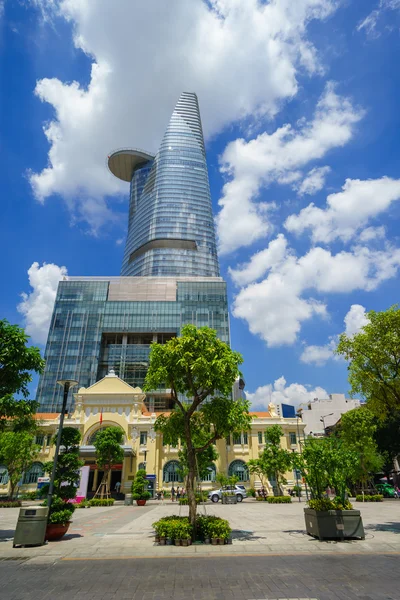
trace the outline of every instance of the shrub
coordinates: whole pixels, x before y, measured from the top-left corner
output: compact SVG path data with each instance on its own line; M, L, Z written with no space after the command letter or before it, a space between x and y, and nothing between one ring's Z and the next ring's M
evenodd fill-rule
M197 534L200 539L203 539L207 537L217 537L227 539L230 535L232 531L227 520L211 515L198 515L196 520Z
M89 505L92 506L112 506L114 503L114 499L110 498L111 499L102 499L96 498L98 499L93 499L89 501Z
M268 496L267 498L267 496L263 497L257 496L256 499L256 501L267 501Z
M206 502L208 499L208 493L203 491L204 492L196 492L195 496L196 500L197 505L198 504L202 502Z
M40 498L39 490L35 491L28 492L23 494L21 497L22 500L35 500L39 498Z
M370 495L364 494L365 495L360 494L356 496L356 501L363 502L382 502L383 500L383 495L379 494L374 495Z
M65 509L57 511L51 512L51 513L48 520L49 524L60 524L64 525L68 523L72 516L73 512L74 511L66 508Z
M6 508L21 507L21 503L22 504L20 500L14 501L5 501L1 500L0 503L0 508Z
M289 496L268 496L266 499L267 502L271 504L276 504L291 503L291 497Z
M91 506L90 501L86 500L82 500L81 502L76 504L76 508L89 508Z
M347 499L343 504L340 499L337 497L333 499L328 498L316 499L312 499L307 502L310 508L318 511L339 510L349 510L353 508L350 502Z
M157 535L174 540L177 539L190 539L193 534L193 529L187 517L182 517L175 515L171 515L160 519L152 525ZM231 535L231 530L228 521L211 515L198 515L196 519L196 529L198 539L203 539L207 537L218 537L226 540Z
M188 505L188 499L186 498L180 498L179 501L179 505Z
M247 491L247 495L251 497L256 497L256 490L253 488L249 488Z
M146 471L143 469L139 469L137 473L131 487L132 495L133 500L149 500L151 497L151 493L147 489L148 482L146 479Z

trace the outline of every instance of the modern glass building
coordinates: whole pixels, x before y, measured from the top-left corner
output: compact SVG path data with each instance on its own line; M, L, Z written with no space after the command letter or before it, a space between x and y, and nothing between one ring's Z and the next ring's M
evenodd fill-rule
M130 385L142 387L147 370L151 342L162 343L179 334L183 325L190 323L209 326L216 330L219 338L229 344L229 323L226 284L220 277L202 128L196 94L183 93L178 101L159 150L155 156L136 150L121 150L110 155L108 161L111 172L119 178L130 182L130 198L128 232L122 268L121 277L66 277L59 284L45 352L46 366L38 386L37 397L40 412L59 411L62 401L62 388L56 384L57 379L77 379L80 387L88 387L106 375L111 368ZM146 396L149 410L165 409L171 405L169 390L156 390Z
M155 156L145 152L132 149L119 150L111 155L108 162L110 171L119 178L130 183L130 200L128 232L121 276L219 276L219 270L205 150L197 96L192 93L183 93L174 110L159 150Z

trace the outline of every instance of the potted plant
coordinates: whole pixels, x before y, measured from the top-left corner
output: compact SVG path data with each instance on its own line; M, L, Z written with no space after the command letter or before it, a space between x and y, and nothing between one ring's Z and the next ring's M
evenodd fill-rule
M54 493L49 513L45 539L49 541L58 540L62 538L68 530L71 520L72 515L76 507L74 502L80 479L80 469L84 462L80 460L79 455L80 432L74 428L70 427L63 427L61 434L61 450L59 454L55 473L54 488ZM45 471L49 473L53 470L53 460L45 464ZM52 443L56 443L56 436L53 437ZM41 492L47 492L47 488L42 488ZM43 503L46 505L47 501Z
M46 529L46 534L45 539L48 541L56 541L61 539L65 535L69 528L72 515L75 509L75 505L55 496L53 497L48 519L48 523ZM45 505L48 503L45 500Z
M182 546L187 546L191 545L192 532L193 528L192 527L188 521L185 521L181 523L180 531L181 541Z
M146 477L146 471L143 469L139 469L137 473L135 478L132 484L132 497L136 502L137 506L144 506L147 500L151 498L151 494L146 490L148 483Z
M354 467L357 463L357 457L355 453L347 449L341 440L335 437L320 439L308 439L304 446L303 453L295 458L296 466L301 472L311 492L311 498L308 503L308 507L304 509L306 532L320 540L327 539L365 538L364 530L360 510L354 510L347 496L347 485L354 477ZM336 495L332 500L326 493L327 488L335 490Z

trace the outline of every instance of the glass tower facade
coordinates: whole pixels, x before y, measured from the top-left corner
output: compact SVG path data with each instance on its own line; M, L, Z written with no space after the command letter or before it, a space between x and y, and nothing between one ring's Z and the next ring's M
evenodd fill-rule
M181 275L204 276L219 276L219 270L205 150L197 96L193 93L183 93L179 99L171 118L159 150L153 159L149 154L148 159L133 165L130 183L130 204L128 232L121 276L177 276Z
M196 94L182 94L176 106L158 153L154 156L142 151L128 149L117 151L108 157L109 168L116 176L130 183L130 198L128 232L121 277L66 277L59 284L45 352L46 367L38 385L37 398L40 412L57 412L61 409L63 389L55 383L60 379L76 379L81 387L88 387L106 375L111 368L130 385L142 387L148 366L151 342L165 343L172 337L179 336L183 325L190 323L215 329L219 338L229 344L229 322L226 284L219 275L219 271L203 137ZM147 394L148 409L152 411L170 408L172 402L169 391L159 389Z

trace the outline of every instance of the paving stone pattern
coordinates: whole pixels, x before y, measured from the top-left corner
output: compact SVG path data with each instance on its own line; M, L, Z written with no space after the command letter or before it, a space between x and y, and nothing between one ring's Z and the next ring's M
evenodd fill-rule
M5 560L0 562L1 597L10 600L49 600L53 598L60 600L171 600L400 600L400 556L320 556L214 557L168 558L104 560L62 560L54 564L34 565L29 562Z
M304 505L294 502L290 505L273 505L247 500L241 504L235 505L210 504L199 507L199 512L221 516L228 519L233 529L233 544L224 546L194 545L187 548L171 546L157 546L154 541L152 523L167 514L188 514L188 507L180 507L171 503L150 502L145 507L127 506L102 507L76 510L68 533L61 541L49 543L42 547L12 549L12 538L19 509L0 509L0 558L29 558L33 563L42 564L67 557L94 558L143 557L157 556L167 558L172 556L211 555L219 556L241 554L291 554L300 555L371 553L400 554L400 530L399 515L400 501L366 504L361 508L367 538L363 541L321 542L306 535L303 511Z

